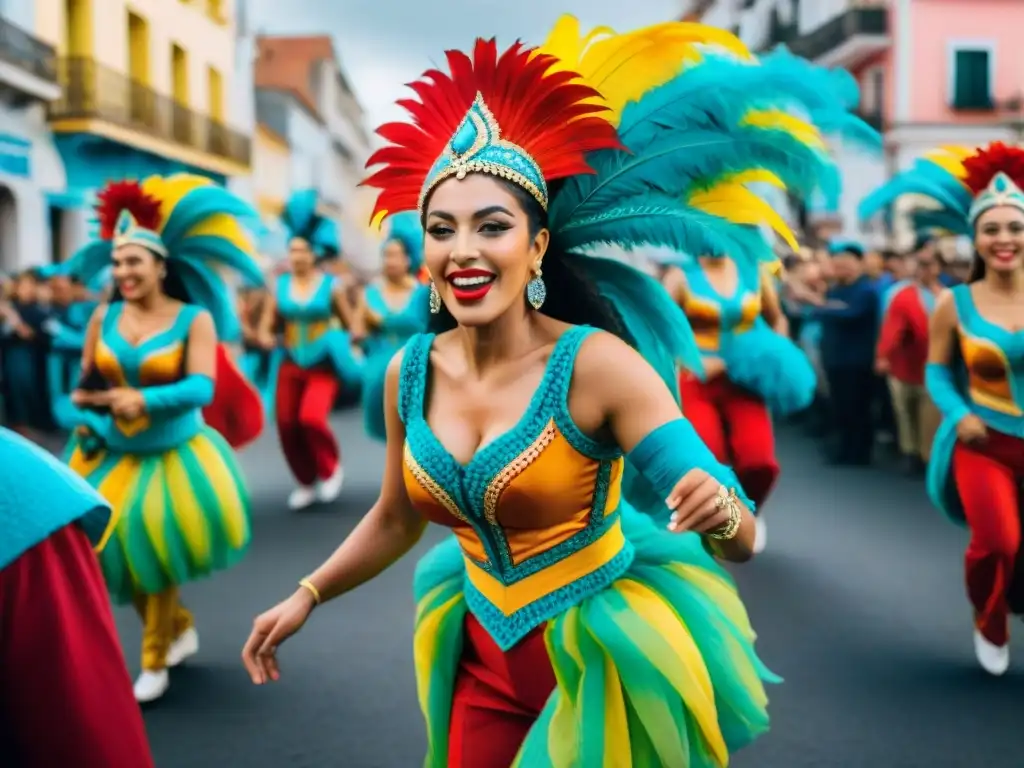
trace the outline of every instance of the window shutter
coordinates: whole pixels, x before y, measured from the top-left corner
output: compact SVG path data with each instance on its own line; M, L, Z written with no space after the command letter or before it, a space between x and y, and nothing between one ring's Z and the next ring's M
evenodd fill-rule
M989 77L989 64L990 52L982 50L959 50L955 52L953 107L960 110L986 110L993 108L991 88Z

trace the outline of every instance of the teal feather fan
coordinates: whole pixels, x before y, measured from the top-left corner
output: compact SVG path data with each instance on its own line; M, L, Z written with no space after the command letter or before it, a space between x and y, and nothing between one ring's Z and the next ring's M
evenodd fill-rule
M926 158L918 158L912 167L899 173L865 197L858 206L858 215L861 220L866 220L880 213L888 211L899 198L908 195L927 198L936 205L936 209L919 209L911 215L916 232L921 233L939 230L957 234L969 234L968 214L971 202L970 192L954 175L935 162Z

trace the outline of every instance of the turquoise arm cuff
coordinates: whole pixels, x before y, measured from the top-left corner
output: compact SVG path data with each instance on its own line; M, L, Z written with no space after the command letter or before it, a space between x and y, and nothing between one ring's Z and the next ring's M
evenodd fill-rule
M720 463L696 432L687 418L680 418L663 425L650 433L628 454L627 459L651 486L660 504L656 512L645 508L659 522L667 524L670 512L664 503L680 479L692 469L701 469L729 488L735 488L742 503L753 512L755 507L742 489L734 472L728 467Z
M151 413L160 411L179 410L186 410L194 408L201 408L212 402L214 394L214 381L210 376L192 374L177 382L168 385L145 387L141 389L147 411Z
M952 371L949 366L937 363L929 363L926 367L926 376L925 381L927 390L934 404L943 415L954 423L958 423L965 417L971 413L970 407L958 389Z

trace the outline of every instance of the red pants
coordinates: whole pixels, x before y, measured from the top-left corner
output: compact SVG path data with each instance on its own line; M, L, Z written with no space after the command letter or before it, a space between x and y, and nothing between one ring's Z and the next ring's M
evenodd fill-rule
M236 364L229 349L224 345L218 345L217 351L214 399L202 412L206 423L223 436L232 447L238 449L257 439L261 433L264 425L264 413L261 395L245 377Z
M1024 478L1024 440L990 430L985 443L969 446L957 442L953 455L954 478L971 534L965 558L967 593L975 611L977 628L991 643L1001 646L1009 640L1008 619L1010 612L1024 613L1024 563L1017 565L1021 547L1021 521L1019 485Z
M154 768L139 706L136 702L118 638L103 577L87 536L75 525L61 529L0 571L0 750L0 763L21 768Z
M290 470L301 485L311 485L317 480L326 480L334 474L339 464L340 452L328 420L339 390L339 383L333 372L325 369L304 369L289 361L284 361L280 368L276 394L276 418L281 446Z
M448 768L509 768L531 727L557 684L544 641L544 627L539 627L508 651L502 651L474 617L467 615L463 651L455 686L451 715Z
M679 379L683 413L718 460L732 467L747 495L759 507L764 503L778 478L779 468L776 458L772 422L765 404L753 394L735 385L722 374L705 383L684 371Z

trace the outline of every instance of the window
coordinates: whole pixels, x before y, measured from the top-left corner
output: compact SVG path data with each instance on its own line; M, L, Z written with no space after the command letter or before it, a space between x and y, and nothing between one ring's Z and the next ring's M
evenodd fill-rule
M208 108L209 116L217 123L224 123L224 88L221 73L209 66L207 70L208 88Z
M977 45L967 46L954 46L951 51L951 108L958 110L991 110L994 106L992 84L994 65L994 52L991 46Z

